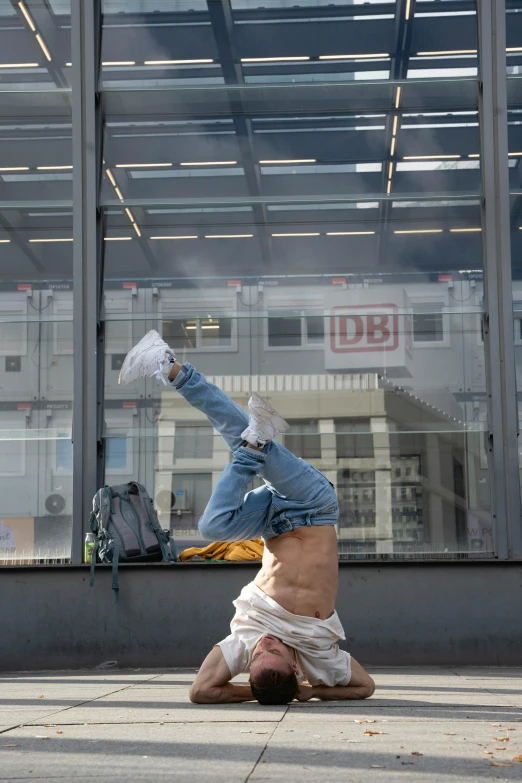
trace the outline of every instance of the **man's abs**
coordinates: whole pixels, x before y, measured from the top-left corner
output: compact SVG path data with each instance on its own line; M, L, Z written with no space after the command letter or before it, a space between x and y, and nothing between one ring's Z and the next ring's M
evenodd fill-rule
M336 532L333 525L301 527L268 540L265 544L262 568L255 580L255 584L284 608L294 614L326 619L334 613L338 582L338 561Z

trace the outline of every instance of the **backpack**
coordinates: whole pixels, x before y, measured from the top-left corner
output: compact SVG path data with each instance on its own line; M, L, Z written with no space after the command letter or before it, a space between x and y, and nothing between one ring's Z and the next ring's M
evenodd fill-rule
M159 561L163 560L171 564L178 561L175 545L169 530L161 530L157 515L153 507L153 503L144 486L136 482L131 482L114 486L105 486L98 490L93 499L93 508L89 522L91 531L95 537L95 545L92 554L90 577L90 586L94 585L94 571L97 555L102 563L112 563L112 586L117 603L119 599L118 570L119 562L131 563Z

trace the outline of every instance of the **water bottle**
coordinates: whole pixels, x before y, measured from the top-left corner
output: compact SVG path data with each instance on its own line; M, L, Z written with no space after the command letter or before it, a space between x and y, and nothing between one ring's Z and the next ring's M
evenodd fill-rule
M92 559L93 552L95 544L95 538L93 533L90 532L85 535L84 552L84 563L91 563Z

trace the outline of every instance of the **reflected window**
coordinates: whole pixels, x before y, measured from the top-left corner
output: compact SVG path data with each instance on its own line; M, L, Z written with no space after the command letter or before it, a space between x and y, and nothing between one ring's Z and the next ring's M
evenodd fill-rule
M305 320L306 322L306 332L307 342L321 345L324 344L324 318L321 316L307 316Z
M127 437L108 437L105 445L106 453L106 470L117 472L127 471L128 467L127 462Z
M232 319L228 318L221 318L217 319L209 318L200 321L201 339L201 345L207 347L217 347L230 346L232 343Z
M284 436L284 443L285 447L298 457L306 459L319 459L321 455L320 435L318 431L318 422L307 420L293 420L289 422L290 428Z
M322 346L324 342L324 316L306 316L302 310L283 315L280 311L269 311L269 316L267 320L267 348L305 347Z
M73 446L71 441L67 439L60 439L56 441L56 471L63 473L72 473L73 469Z
M163 320L163 338L176 350L186 349L191 350L205 350L219 348L225 349L234 347L235 329L233 318L215 317L209 315L205 318L201 317Z
M175 349L180 349L184 348L191 349L195 349L197 341L197 319L172 319L163 321L163 339Z
M213 430L211 426L207 425L190 424L177 424L175 429L174 452L174 459L211 459L213 454Z
M435 304L423 304L421 303L414 306L413 323L413 339L415 343L444 343L448 336L446 332L444 320L443 306Z
M301 317L272 317L268 318L268 343L269 347L292 347L301 346L302 337L301 328Z

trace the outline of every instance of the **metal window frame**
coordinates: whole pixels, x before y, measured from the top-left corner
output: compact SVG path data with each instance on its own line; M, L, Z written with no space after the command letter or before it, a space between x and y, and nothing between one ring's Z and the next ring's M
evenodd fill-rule
M486 360L489 429L487 448L491 475L492 513L496 557L501 560L522 556L521 504L518 453L518 412L513 327L513 303L511 266L507 113L506 24L506 0L477 0L479 71L479 128L481 145L483 257L485 305L484 320L484 337Z
M485 303L484 326L488 391L489 434L488 451L492 473L491 483L496 557L500 559L522 557L522 535L518 443L518 420L513 329L513 305L511 271L507 129L506 36L506 0L477 0L478 47L480 67L479 126L481 143L483 255ZM102 109L99 85L101 38L101 0L72 0L71 13L72 73L73 184L74 376L73 445L73 524L72 563L82 563L83 541L93 494L103 481L104 463L102 430L103 412L104 326L100 313L104 263L103 216L99 198L102 169ZM212 20L225 42L230 28L220 18ZM221 13L230 11L229 0L223 0ZM234 74L229 83L241 83L240 75Z
M71 14L72 87L73 181L73 304L74 373L73 386L74 401L73 412L73 511L71 563L78 564L83 562L83 542L93 497L98 487L103 483L104 461L102 433L103 407L104 325L101 317L104 250L103 213L99 206L99 200L102 166L101 142L103 122L99 84L101 45L101 0L72 0Z

